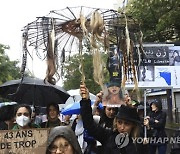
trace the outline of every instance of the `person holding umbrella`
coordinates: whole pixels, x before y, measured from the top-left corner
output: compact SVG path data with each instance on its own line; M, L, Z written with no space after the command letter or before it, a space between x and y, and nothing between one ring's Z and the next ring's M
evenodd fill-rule
M31 117L32 111L30 106L25 104L21 104L17 106L15 110L15 113L16 123L13 128L13 130L22 129L38 128L40 128L40 126L35 124L31 122Z

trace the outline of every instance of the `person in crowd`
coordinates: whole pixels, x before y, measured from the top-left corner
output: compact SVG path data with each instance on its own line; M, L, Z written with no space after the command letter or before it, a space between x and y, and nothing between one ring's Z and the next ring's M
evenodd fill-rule
M40 115L39 116L39 112L40 112L38 108L34 107L32 109L31 119L32 123L34 123L38 125L40 125L42 123L42 119Z
M101 126L102 127L106 129L113 130L113 123L116 113L117 115L117 109L119 108L115 107L107 106L103 106L103 107L100 111L100 112L99 116L95 116L95 113L99 106L99 103L101 103L103 98L103 91L101 91L97 94L96 95L96 99L93 105L92 111L94 122ZM99 142L94 139L96 142L95 144L93 140L92 137L89 139L88 146L87 148L94 151L97 153L101 153L103 152L103 148L100 142ZM85 136L90 136L87 131L87 133L88 135L85 134ZM87 142L87 139L86 140Z
M77 114L77 118L75 118L72 125L72 129L75 133L76 137L77 137L78 141L83 153L84 153L85 150L87 146L87 142L85 142L84 137L84 131L85 131L82 120L80 113L78 116Z
M144 124L147 128L148 132L148 136L152 139L152 144L150 141L149 146L150 154L156 154L156 150L158 149L158 153L161 154L166 154L167 144L167 143L163 142L166 141L162 138L166 137L165 127L166 121L166 113L162 111L162 102L160 100L156 100L152 102L150 106L151 107L151 111L148 116L144 118ZM159 140L163 141L162 142L157 141Z
M102 110L100 112L100 119L98 123L100 125L104 128L108 129L112 129L113 128L113 124L114 118L117 113L117 110L118 108L108 106L104 106ZM96 100L95 102L92 110L93 110L92 114L93 112L93 116L96 110L94 109L97 109L100 102L102 102L103 94L103 93L101 90L96 96Z
M61 120L60 122L59 115L60 113L58 104L54 103L51 103L47 105L46 110L47 117L47 121L46 121L42 123L41 124L41 128L50 128L62 125Z
M77 139L72 129L68 126L58 126L53 128L52 128L48 137L47 145L46 154L78 154L82 154L82 152Z
M62 125L66 125L64 126L69 125L71 126L72 124L71 120L70 120L72 115L65 115L64 118L64 122L63 120Z
M30 106L25 104L21 104L17 106L15 110L15 113L16 123L12 129L14 130L21 129L25 129L36 128L40 128L40 126L35 124L31 122L31 117L32 111Z
M8 105L0 107L0 130L9 130L13 128L15 118L14 115L14 111L15 105Z
M101 143L103 147L103 154L120 154L118 153L125 154L138 154L135 143L134 144L131 137L137 138L138 134L139 124L140 120L136 109L128 106L122 105L118 108L118 112L114 119L114 125L113 130L109 130L104 128L97 124L93 121L92 110L90 101L89 97L89 93L88 90L84 84L80 84L80 93L82 97L82 100L80 101L81 109L81 114L83 122L84 128L87 129L88 133ZM123 143L121 142L124 141Z

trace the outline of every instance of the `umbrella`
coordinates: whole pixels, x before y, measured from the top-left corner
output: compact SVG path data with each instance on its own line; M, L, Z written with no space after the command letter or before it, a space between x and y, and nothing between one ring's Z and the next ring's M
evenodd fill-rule
M0 107L10 105L14 105L18 103L16 102L0 102Z
M37 106L47 106L48 103L54 102L58 104L64 104L69 97L69 95L62 87L54 85L52 85L48 83L44 83L44 80L36 78L24 77L24 78L21 84L21 79L17 80L13 80L5 82L5 83L0 86L0 96L3 98L9 99L9 100L18 102L19 103L27 104Z
M71 96L67 99L67 100L65 104L66 107L68 104L76 103L74 102L79 102L82 98L80 95L80 89L73 89L66 92ZM90 98L91 100L95 100L96 98L96 96L94 94L90 93L89 92Z
M70 104L65 107L61 112L61 114L65 115L80 114L80 102L77 102ZM98 107L102 109L103 107L102 103L99 103ZM91 101L91 105L93 105L95 101Z

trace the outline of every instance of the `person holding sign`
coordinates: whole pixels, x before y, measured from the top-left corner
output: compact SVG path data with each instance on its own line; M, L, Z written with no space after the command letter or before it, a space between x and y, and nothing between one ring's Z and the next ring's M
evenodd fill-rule
M38 128L39 128L41 127L33 123L31 123L31 117L32 111L30 106L25 104L20 104L20 106L19 104L15 110L16 123L18 123L14 125L13 130L22 129Z
M140 121L138 114L136 109L129 106L122 105L118 108L118 112L114 120L113 130L108 130L100 126L94 122L92 114L91 101L89 98L89 92L85 85L81 83L80 88L80 92L82 99L80 102L81 108L81 114L83 121L84 128L87 129L88 133L101 143L103 147L103 154L112 154L110 153L116 154L120 154L118 153L125 154L138 154L135 143L134 144L131 137L136 138L138 133Z
M53 128L52 128L48 137L47 145L46 154L53 154L57 153L62 154L82 154L82 152L80 146L76 137L73 131L70 127L71 126L58 126Z

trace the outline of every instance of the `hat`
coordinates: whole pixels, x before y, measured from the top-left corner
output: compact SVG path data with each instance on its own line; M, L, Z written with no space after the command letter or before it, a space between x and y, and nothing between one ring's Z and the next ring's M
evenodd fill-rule
M121 105L121 107L119 107L118 112L116 116L117 118L122 119L133 122L139 124L140 123L140 119L138 115L137 110L136 108L128 107L130 106Z
M109 82L108 84L107 82L107 87L110 87L115 86L120 87L121 86L120 83L116 82Z

